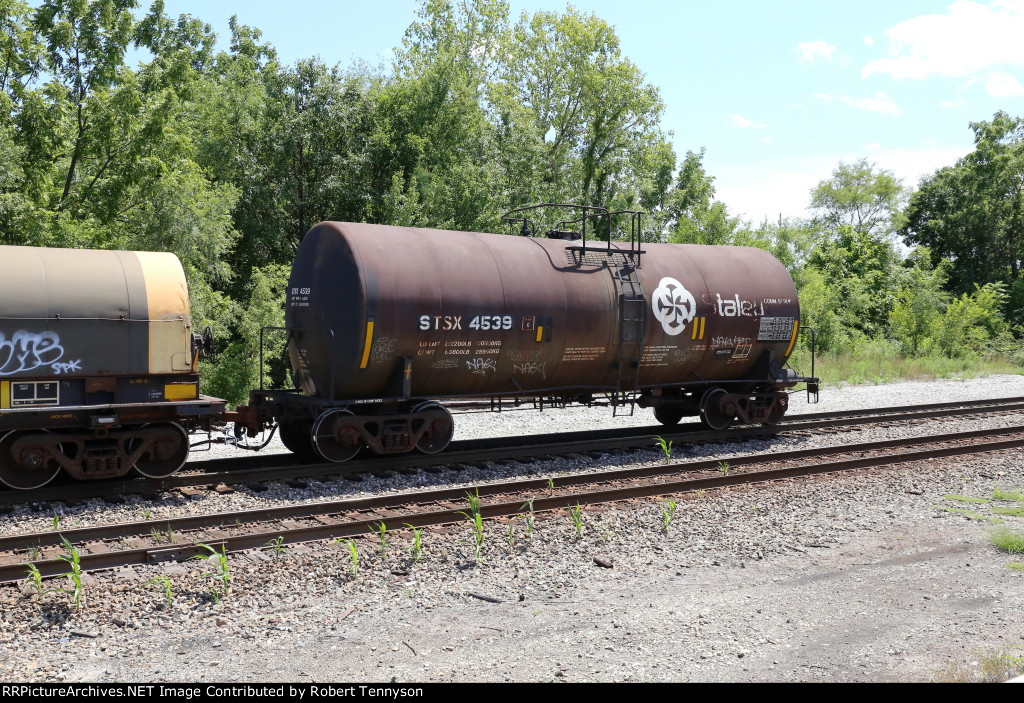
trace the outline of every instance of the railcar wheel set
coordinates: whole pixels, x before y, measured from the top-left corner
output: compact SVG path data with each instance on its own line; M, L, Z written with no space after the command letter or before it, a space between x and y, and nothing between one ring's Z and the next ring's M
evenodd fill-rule
M776 424L787 410L790 389L803 382L811 399L817 398L818 380L804 376L785 366L801 333L796 289L785 267L768 253L754 248L641 243L639 213L550 204L515 210L507 215L513 234L490 234L336 222L320 222L304 237L294 260L286 297L285 336L295 390L252 390L248 404L227 412L224 401L199 394L198 358L211 339L192 330L186 279L176 256L166 253L0 247L0 484L28 491L50 483L62 470L76 479L111 478L134 472L155 479L175 473L188 459L189 435L233 423L236 437L255 437L274 429L291 452L341 463L365 449L378 454L444 451L455 431L445 400L488 399L495 411L524 402L545 405L608 403L617 415L650 406L657 421L670 426L694 414L710 429L724 429L734 422ZM536 236L536 208L575 207L582 215ZM614 241L609 233L625 218L629 223L629 241ZM588 241L588 229L604 233L604 241Z

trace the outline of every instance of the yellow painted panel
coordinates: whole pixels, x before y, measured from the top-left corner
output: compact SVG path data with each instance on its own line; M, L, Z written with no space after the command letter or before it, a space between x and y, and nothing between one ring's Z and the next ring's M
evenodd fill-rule
M191 348L191 322L187 284L181 264L175 255L163 252L136 252L145 280L148 308L149 330L149 373L167 373L193 370Z
M197 384L193 383L178 383L176 384L168 384L164 386L164 396L166 400L198 399L198 393Z
M5 409L10 408L10 381L2 381L0 384L0 409Z
M537 327L536 338L536 342L540 342L542 341L543 333L543 326L539 326Z

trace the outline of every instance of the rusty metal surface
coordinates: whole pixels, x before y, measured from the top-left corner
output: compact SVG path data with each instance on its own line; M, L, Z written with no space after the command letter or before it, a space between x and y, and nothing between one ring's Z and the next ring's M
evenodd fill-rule
M786 269L768 253L752 248L646 244L641 267L630 275L626 252L587 249L585 257L573 242L501 235L333 222L319 224L308 233L297 254L289 286L286 323L293 335L290 352L306 393L337 399L523 394L582 389L632 388L768 376L766 354L781 364L789 354L799 312L795 288Z

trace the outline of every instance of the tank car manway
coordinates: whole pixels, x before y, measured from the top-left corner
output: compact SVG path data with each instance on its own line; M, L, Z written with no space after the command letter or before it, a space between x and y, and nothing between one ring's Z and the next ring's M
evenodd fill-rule
M720 472L718 461L703 461L558 477L554 490L545 478L393 495L363 499L296 505L279 508L162 520L4 537L0 543L0 584L24 580L27 563L34 563L45 577L59 576L67 571L67 563L58 559L64 538L81 550L81 569L92 570L191 558L204 552L199 544L225 545L231 551L266 548L280 537L283 544L349 537L369 537L380 523L418 527L463 523L466 519L468 493L480 495L482 518L512 517L523 513L525 503L532 499L535 512L560 510L577 505L596 505L633 499L901 464L919 466L921 461L1024 448L1024 426L938 436L855 444L839 447L729 458L729 473ZM43 552L40 558L30 559L35 549ZM172 533L177 543L168 542Z
M459 441L441 456L403 455L362 459L343 464L325 463L312 464L288 459L288 455L218 459L192 463L190 471L159 480L101 481L48 487L32 492L0 491L0 506L22 503L30 497L33 502L72 500L136 493L150 496L174 488L215 486L222 483L232 484L342 475L379 474L395 471L406 471L433 466L478 464L487 461L512 460L561 454L588 453L653 447L655 435L681 445L697 443L731 442L797 432L840 429L883 422L911 422L927 419L1024 410L1024 398L1000 399L808 414L792 417L785 424L774 427L754 426L733 428L724 432L711 432L696 423L669 431L662 427L627 428Z

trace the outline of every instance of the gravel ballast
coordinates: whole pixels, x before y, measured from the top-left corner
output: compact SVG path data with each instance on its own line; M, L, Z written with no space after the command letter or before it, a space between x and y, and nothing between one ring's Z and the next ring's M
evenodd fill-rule
M230 555L230 592L216 602L207 593L218 584L206 560L86 575L82 610L74 609L67 593L36 594L30 587L0 586L0 679L8 681L361 681L919 681L971 676L998 653L1024 654L1024 573L1006 567L1024 556L998 552L986 538L998 525L1024 531L1024 517L993 513L1022 503L992 499L993 490L1024 492L1024 463L1014 451L976 457L673 497L679 505L667 530L664 498L586 510L580 539L567 515L538 516L531 536L524 520L488 524L482 559L476 562L468 531L460 526L422 532L423 558L411 561L411 532L396 532L383 558L376 537L360 540L357 574L343 545L320 543ZM653 449L599 458L580 457L362 481L312 481L302 491L275 484L260 494L246 490L187 499L174 492L155 502L132 496L118 506L95 500L76 507L56 506L61 525L78 526L193 512L212 512L480 481L531 474L546 475L658 461ZM1024 376L994 376L980 379L825 389L817 406L793 397L791 413L1024 396ZM807 435L723 446L677 448L677 458L806 448L846 442L1024 424L1024 413L861 429L832 436ZM458 415L457 439L651 423L650 410L614 419L606 408ZM0 518L0 534L52 530L54 506L21 506Z

